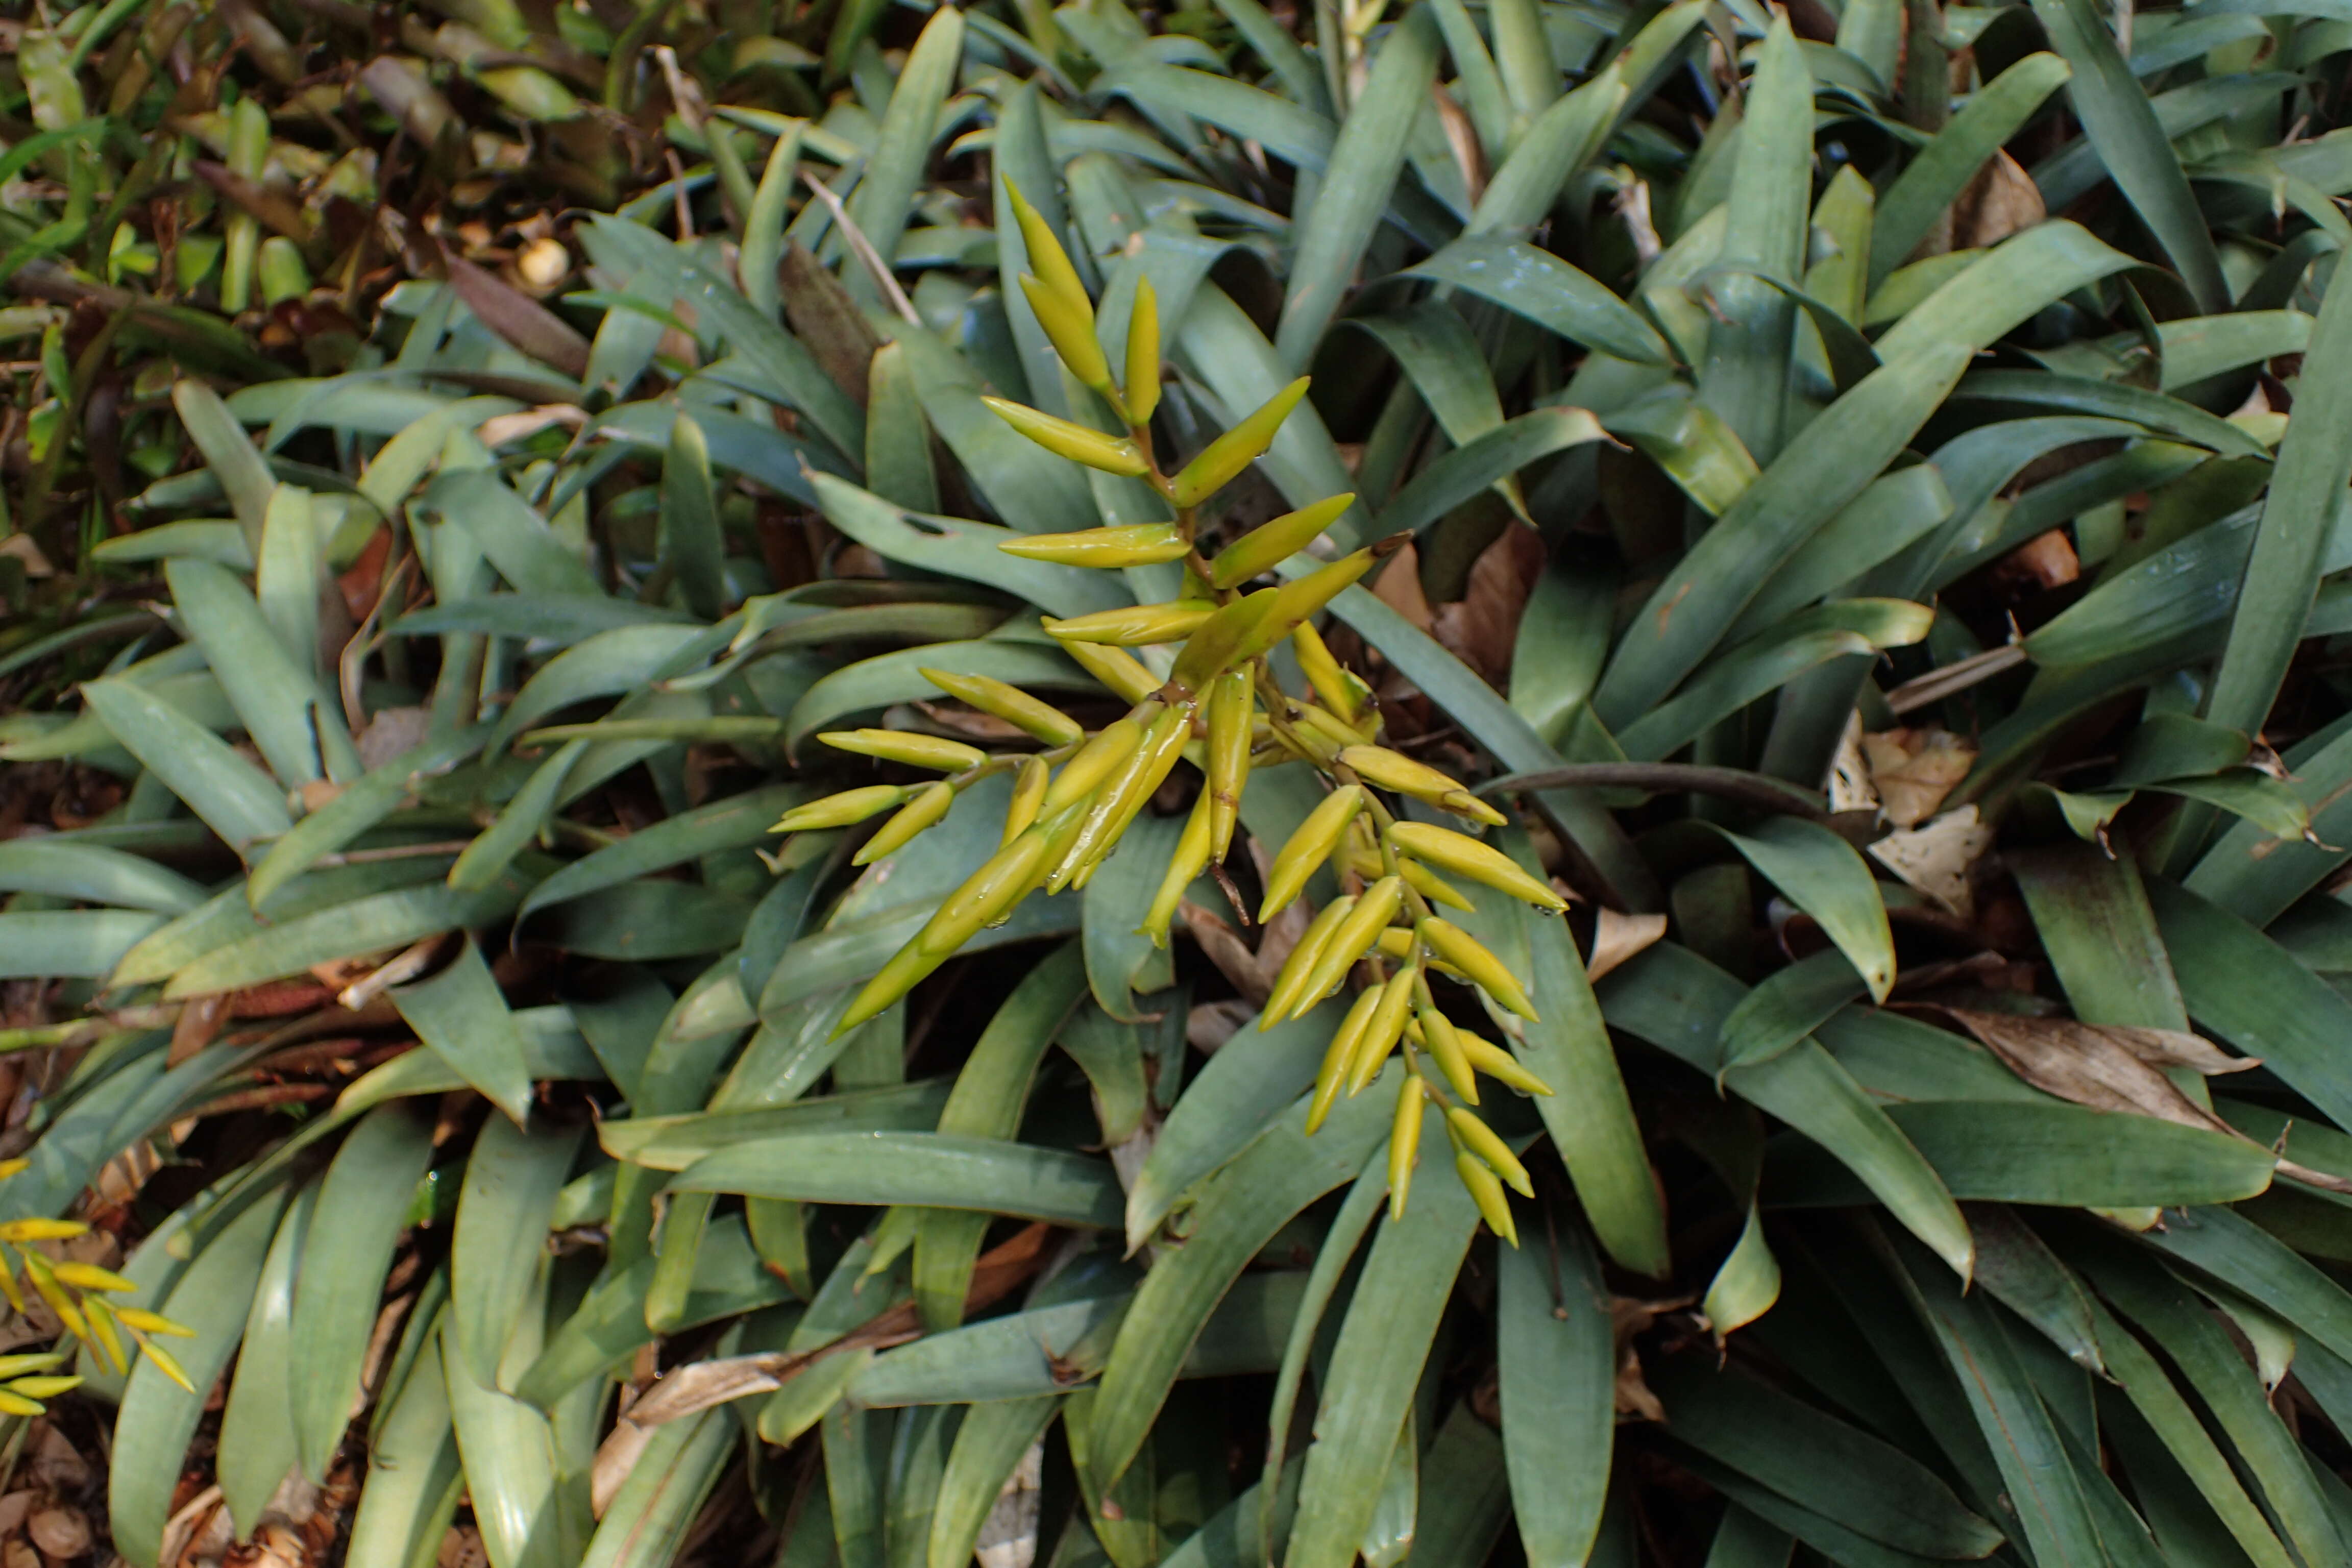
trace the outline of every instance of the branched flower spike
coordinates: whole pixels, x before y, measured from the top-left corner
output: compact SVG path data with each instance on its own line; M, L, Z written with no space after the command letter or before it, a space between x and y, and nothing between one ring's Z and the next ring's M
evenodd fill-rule
M1007 552L1059 564L1109 569L1182 561L1185 578L1175 599L1045 623L1066 652L1130 707L1097 731L1034 696L989 678L923 670L940 689L1023 731L1044 749L994 753L953 741L886 729L827 732L819 738L837 749L945 775L927 784L856 788L788 812L778 831L841 827L895 812L856 858L861 865L898 849L945 816L960 793L988 776L1013 774L1013 802L998 851L944 900L921 930L854 999L836 1027L846 1031L890 1007L982 929L1002 921L1032 891L1082 888L1179 764L1198 769L1202 785L1141 929L1160 945L1194 880L1229 856L1253 769L1302 763L1328 780L1328 792L1273 858L1256 917L1264 921L1296 901L1327 864L1345 889L1317 913L1284 964L1259 1017L1261 1030L1308 1011L1359 973L1364 982L1328 1048L1309 1101L1306 1131L1315 1132L1339 1100L1370 1088L1398 1054L1388 1166L1392 1214L1403 1214L1430 1107L1445 1132L1459 1175L1492 1230L1517 1245L1506 1190L1531 1194L1527 1170L1476 1111L1482 1077L1524 1094L1553 1092L1507 1050L1457 1025L1443 1009L1433 975L1477 989L1496 1010L1535 1017L1528 988L1493 952L1438 911L1474 907L1454 882L1477 882L1553 913L1566 906L1551 886L1476 836L1399 816L1391 800L1412 800L1485 827L1507 819L1454 778L1380 743L1381 717L1367 683L1339 663L1313 619L1402 541L1378 542L1265 586L1349 509L1353 495L1333 496L1260 525L1209 560L1199 552L1199 509L1265 452L1308 385L1290 383L1171 474L1158 460L1150 426L1162 380L1156 301L1147 280L1136 291L1118 384L1097 337L1093 306L1052 227L1015 192L1011 196L1033 269L1020 282L1063 363L1126 432L1123 436L995 398L988 405L1039 447L1097 469L1143 479L1167 502L1170 521L1011 540ZM1307 682L1304 693L1285 692L1269 658L1286 641ZM1171 649L1162 679L1126 647Z
M94 1264L55 1260L33 1248L34 1243L71 1239L88 1233L89 1226L81 1221L31 1217L0 1223L0 1295L19 1315L28 1311L28 1294L41 1302L72 1337L86 1345L94 1358L118 1373L130 1370L122 1341L126 1332L160 1371L192 1394L197 1392L173 1357L152 1342L151 1335L191 1337L194 1331L145 1310L110 1305L104 1294L136 1291L136 1282ZM72 1356L69 1349L0 1355L0 1415L28 1416L44 1414L43 1401L80 1385L81 1376L55 1372ZM0 1181L21 1173L31 1162L21 1158L0 1162Z

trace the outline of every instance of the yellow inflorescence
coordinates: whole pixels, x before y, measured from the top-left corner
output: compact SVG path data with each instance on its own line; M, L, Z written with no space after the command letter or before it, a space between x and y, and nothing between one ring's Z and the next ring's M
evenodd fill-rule
M1129 708L1092 732L1060 710L1000 680L923 669L939 689L1023 731L1044 750L998 753L948 738L889 729L825 732L819 739L844 751L949 775L926 784L866 786L794 808L779 830L846 826L897 809L856 858L862 865L901 847L946 815L959 793L984 778L1011 773L1014 790L999 846L852 1001L836 1028L848 1030L895 1004L961 946L1033 892L1083 886L1177 768L1189 759L1201 775L1194 804L1140 929L1160 945L1195 879L1227 860L1254 767L1304 762L1331 786L1266 868L1258 920L1278 916L1328 866L1342 881L1292 947L1260 1012L1260 1029L1306 1014L1361 971L1366 977L1328 1046L1308 1104L1306 1130L1313 1133L1340 1100L1370 1088L1401 1052L1388 1163L1392 1213L1403 1213L1428 1108L1434 1107L1465 1184L1491 1229L1517 1244L1506 1190L1532 1194L1526 1167L1478 1113L1481 1077L1528 1095L1553 1091L1513 1055L1449 1018L1430 984L1432 973L1476 986L1496 1008L1535 1018L1527 988L1496 954L1438 910L1473 908L1449 878L1496 889L1550 913L1566 906L1553 887L1473 834L1398 817L1390 797L1421 803L1479 826L1507 820L1456 778L1380 742L1381 717L1369 685L1334 657L1313 620L1402 540L1361 548L1255 590L1338 523L1355 498L1337 495L1257 526L1209 560L1199 552L1196 509L1266 451L1307 390L1304 378L1282 389L1171 475L1155 456L1150 423L1161 384L1156 300L1145 283L1135 293L1119 384L1097 339L1092 303L1053 228L1014 191L1013 201L1031 267L1022 288L1072 378L1097 395L1123 435L991 397L987 405L1038 446L1097 469L1145 480L1168 504L1171 521L1013 539L1007 552L1059 565L1114 569L1183 562L1183 584L1173 599L1044 623L1062 648ZM1269 657L1286 643L1307 683L1299 695L1283 690ZM1173 648L1156 668L1123 649Z

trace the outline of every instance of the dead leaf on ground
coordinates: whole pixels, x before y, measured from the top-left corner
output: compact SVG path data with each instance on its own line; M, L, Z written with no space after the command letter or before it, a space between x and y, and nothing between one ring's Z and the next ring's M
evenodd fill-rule
M2038 187L2029 174L2006 151L1998 151L1979 169L1951 207L1950 248L1968 249L1988 247L2044 221L2048 214Z
M1420 630L1430 631L1435 614L1421 584L1416 546L1409 541L1394 553L1371 587L1375 595Z
M1860 745L1872 784L1885 819L1896 828L1912 828L1934 816L1947 795L1965 778L1973 766L1978 752L1961 738L1939 728L1904 728L1860 736Z
M1977 806L1971 804L1940 815L1917 826L1888 834L1867 847L1869 855L1909 886L1964 921L1974 918L1969 870L1994 842L1994 831L1981 821Z
M2176 1031L2087 1024L2077 1020L1939 1008L2027 1083L2068 1101L2104 1112L2138 1115L2253 1142L2231 1125L2190 1099L2160 1069L2179 1066L2207 1076L2243 1071L2260 1065L2260 1058L2232 1057L2199 1036ZM2277 1170L2295 1179L2338 1192L2352 1192L2352 1181L2280 1159Z
M975 1540L974 1553L982 1568L1032 1568L1038 1546L1044 1448L1042 1442L1031 1445L1003 1486Z
M2032 538L2000 560L1993 569L1996 579L2040 589L2054 588L2075 582L2081 575L2080 562L2072 542L2063 531L2053 529Z
M1508 676L1522 614L1544 567L1545 553L1540 539L1531 528L1511 522L1477 555L1469 574L1464 599L1436 609L1430 628L1434 638L1492 684L1501 687Z
M1869 763L1863 744L1864 732L1861 713L1857 710L1848 713L1846 723L1828 772L1826 787L1832 815L1863 811L1876 812L1882 805L1871 779Z
M1599 910L1593 948L1587 963L1588 978L1595 982L1661 939L1665 933L1668 922L1665 915L1654 913L1627 915L1604 907Z

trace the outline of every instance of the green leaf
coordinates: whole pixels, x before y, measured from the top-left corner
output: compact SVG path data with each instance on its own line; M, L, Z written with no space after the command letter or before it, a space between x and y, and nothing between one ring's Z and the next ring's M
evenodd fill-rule
M237 1348L284 1204L273 1201L252 1204L208 1240L160 1307L153 1308L195 1331L192 1339L172 1341L171 1352L198 1392L189 1393L169 1379L153 1362L142 1356L132 1368L116 1420L109 1468L108 1514L116 1549L140 1568L154 1568L188 1445L201 1418L205 1399ZM370 1284L370 1321L376 1286Z
M2004 1517L1994 1521L2021 1537L2036 1563L2094 1565L2110 1562L2059 1431L2026 1371L2006 1325L1990 1302L1975 1292L1962 1295L1951 1279L1937 1271L1915 1271L1898 1267L1898 1278L1958 1381L2004 1484Z
M2278 944L2237 918L2168 883L2153 881L2147 889L2189 1016L2246 1055L2262 1058L2266 1068L2340 1126L2352 1126L2352 1076L2336 1044L2352 1025L2352 1005Z
M2095 1111L2063 1103L1994 1103L1952 1100L1889 1105L1885 1112L1956 1197L1971 1200L2109 1208L2227 1203L2267 1190L2274 1160L2262 1147L2204 1130L2140 1116ZM1776 1163L1773 1191L1792 1203L1801 1183L1811 1202L1846 1202L1858 1191L1818 1156Z
M1706 357L1698 368L1699 399L1729 425L1760 464L1769 464L1784 445L1797 307L1765 279L1796 281L1803 274L1809 230L1813 85L1803 51L1784 16L1768 32L1747 91L1719 258L1724 269L1709 286L1717 318L1708 330ZM1848 12L1859 14L1876 0L1857 0Z
M135 968L141 979L170 978L165 999L177 1000L236 989L294 974L336 959L400 948L442 931L495 921L510 912L522 898L522 885L509 879L478 893L458 893L443 885L402 886L289 917L277 925L249 927L250 933L184 956L180 951L158 950L150 963L140 951L128 954L117 982L130 984ZM168 926L157 938L171 936ZM378 872L383 868L353 868Z
M607 889L690 861L767 841L778 816L812 797L814 791L807 785L782 784L762 787L676 814L569 865L534 888L517 915L519 924L539 910Z
M1055 616L1071 616L1116 606L1126 601L1095 571L1016 557L1002 551L1000 543L1021 537L1017 531L964 520L909 513L877 496L827 474L814 479L820 504L829 521L853 539L891 561L997 587L1031 602Z
M313 1183L301 1188L286 1206L266 1256L245 1326L241 1348L223 1417L215 1465L225 1503L240 1539L252 1535L269 1500L297 1464L292 1388L296 1380L291 1341L293 1302L303 1244L320 1190Z
M1570 447L1607 438L1600 423L1585 409L1560 407L1534 410L1499 425L1426 466L1377 514L1376 531L1382 535L1424 530L1491 486L1508 479L1528 465Z
M1388 35L1373 60L1370 74L1345 119L1313 203L1300 224L1275 344L1282 359L1297 374L1304 372L1327 325L1336 314L1397 184L1413 120L1433 82L1440 37L1433 16L1410 10Z
M1988 1556L2001 1542L2000 1531L1965 1508L1936 1475L1885 1442L1741 1373L1706 1367L1687 1354L1649 1370L1650 1384L1666 1407L1668 1424L1678 1439L1781 1493L1806 1509L1898 1550L1938 1560Z
M2352 792L2342 787L2352 775L2352 723L2339 719L2284 752L2288 784L2310 813L2310 831L2315 842L2281 843L2252 821L2230 826L2198 860L2182 883L2188 891L2257 927L2269 925L2351 855L2352 847L2342 847L2352 826Z
M2073 69L2058 55L2039 51L2016 61L1969 98L1966 106L1910 162L1877 200L1871 235L1869 285L1873 291L1912 254L1986 162L2021 130L2053 91L2069 79Z
M183 559L168 563L165 573L178 611L259 751L279 781L292 787L328 776L341 782L358 778L362 767L340 710L331 706L319 682L286 657L261 608L227 571L205 560Z
M433 1562L464 1486L441 1355L438 1324L428 1330L415 1367L373 1436L369 1467L352 1526L348 1550L356 1561L384 1563L389 1568L422 1568Z
M1718 830L1754 868L1816 921L1863 979L1874 1001L1884 1002L1895 976L1895 954L1886 912L1868 864L1849 842L1822 825L1789 815L1768 818L1746 835Z
M1969 1273L1974 1248L1967 1226L1941 1177L1901 1130L1828 1053L1809 1040L1769 1061L1724 1072L1724 1087L1811 1138L1841 1162L1963 1279ZM1596 991L1609 1022L1660 1047L1703 1071L1712 1071L1721 1022L1741 997L1729 976L1680 947L1661 942L1612 973Z
M209 384L185 375L172 383L172 400L176 412L236 511L236 518L257 559L260 553L265 521L277 480L235 415Z
M879 1131L862 1132L808 1132L762 1139L716 1152L688 1168L671 1184L672 1190L730 1193L814 1202L919 1205L977 1210L1066 1225L1116 1228L1122 1197L1107 1164L1081 1155L992 1139Z
M1244 1150L1311 1087L1320 1060L1343 1012L1341 1006L1328 1003L1262 1033L1248 1024L1244 1049L1216 1053L1199 1072L1169 1113L1129 1191L1126 1215L1126 1242L1130 1252L1143 1246L1187 1193Z
M488 469L444 469L415 504L463 528L508 584L520 594L601 598L604 593L586 565L524 499Z
M1974 353L2032 314L2042 304L2128 265L2128 258L2061 220L2026 231L1979 258L1885 334L1877 345L1885 364L1807 425L1664 580L1629 626L1595 696L1595 710L1612 727L1622 726L1656 704L1711 651L1776 565L1864 487L1902 448L1959 379Z
M454 1339L454 1353L466 1357L473 1380L486 1386L499 1386L499 1363L543 1262L539 1251L518 1245L518 1238L544 1235L579 1144L579 1129L542 1129L528 1132L503 1117L489 1119L478 1136L467 1163L458 1201L451 1256L451 1306L446 1335Z
M1405 272L1404 276L1426 278L1490 300L1570 342L1637 363L1665 365L1673 360L1667 345L1638 313L1598 281L1546 250L1492 233L1462 237Z
M1116 1478L1126 1470L1140 1449L1193 1341L1249 1262L1283 1225L1316 1198L1355 1177L1389 1127L1395 1075L1391 1069L1355 1099L1339 1106L1311 1140L1302 1131L1307 1106L1301 1100L1236 1157L1195 1189L1191 1236L1183 1247L1163 1256L1148 1273L1111 1351L1092 1414L1090 1468L1096 1478Z
M0 977L33 979L98 978L110 974L131 951L165 923L164 915L141 910L26 910L0 912Z
M1317 1416L1285 1563L1295 1568L1347 1568L1379 1504L1379 1492L1456 1275L1479 1221L1476 1207L1452 1171L1448 1138L1440 1126L1425 1121L1418 1158L1422 1172L1402 1220L1380 1226L1332 1352ZM1363 1098L1378 1095L1385 1079Z
M950 5L934 12L908 53L894 84L866 168L847 205L848 215L886 264L893 259L927 167L943 105L955 82L963 46L963 14ZM851 266L846 285L854 297L871 301L880 291L862 268Z
M568 1500L560 1495L554 1432L540 1409L476 1380L447 1342L446 1319L440 1357L466 1486L484 1549L493 1568L553 1568L569 1559L564 1538L579 1529L586 1498L579 1498L566 1518ZM519 1362L537 1354L536 1313L526 1311L523 1330L509 1346Z
M1614 1428L1615 1334L1606 1286L1585 1237L1570 1226L1558 1248L1502 1248L1496 1254L1496 1329L1504 1454L1518 1529L1529 1563L1582 1563L1590 1559L1608 1496Z
M741 1438L740 1425L729 1411L713 1408L656 1428L614 1494L588 1544L582 1568L656 1568L674 1561Z
M1059 1394L1044 1394L1024 1399L977 1405L966 1415L957 1433L938 1489L923 1560L926 1568L961 1568L972 1559L974 1543L998 1496L1032 1445L1041 1438L1061 1405Z
M1867 994L1869 989L1844 954L1832 948L1809 956L1771 973L1747 994L1725 1018L1720 1030L1721 1062L1726 1069L1772 1058L1811 1034L1843 1005Z
M292 1307L290 1342L302 1376L292 1384L297 1454L305 1475L321 1479L347 1425L357 1393L387 1269L417 1183L424 1175L431 1152L432 1120L406 1105L392 1104L368 1113L350 1133L324 1177L305 1245Z
M864 419L857 407L827 375L805 346L766 316L716 273L690 258L690 253L646 227L614 216L597 215L582 236L593 257L617 275L637 279L634 288L651 298L678 301L695 310L699 331L709 333L777 389L779 396L806 416L811 425L835 450L853 460L864 450Z
M662 471L661 563L670 569L689 611L703 620L716 620L722 612L724 595L724 543L712 482L709 448L698 424L682 409L674 420Z
M2347 481L2352 483L2352 449L2327 435L2352 421L2352 289L2339 294L2331 288L2320 309L2305 363L2312 369L2298 381L2299 427L2291 418L2231 616L2230 633L2203 717L2251 734L2258 732L2279 690L2314 601L2320 567Z
M184 915L204 903L209 895L202 886L149 859L104 847L52 837L25 837L0 842L0 892L28 892L127 910L149 910L168 915Z
M287 832L293 826L280 789L229 745L152 692L121 679L90 681L80 689L90 711L156 778L227 843L243 852L258 841Z
M531 1095L522 1036L486 962L469 936L451 963L431 980L393 989L390 996L417 1037L519 1125L528 1118ZM473 1354L466 1344L462 1313L455 1328L461 1353Z

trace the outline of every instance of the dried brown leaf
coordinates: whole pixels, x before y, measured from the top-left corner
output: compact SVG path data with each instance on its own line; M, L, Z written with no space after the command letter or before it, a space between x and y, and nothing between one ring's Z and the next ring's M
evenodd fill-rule
M1868 853L1901 880L1965 921L1974 917L1969 872L1978 859L1990 848L1995 837L1972 803L1936 817L1916 827L1891 833L1868 846Z
M1587 963L1588 977L1595 982L1661 939L1667 930L1667 917L1654 913L1627 915L1604 907L1599 910L1593 948Z
M1976 760L1976 750L1960 738L1938 728L1902 729L1862 735L1859 743L1885 819L1896 828L1911 828L1935 816L1946 796L1967 776Z

